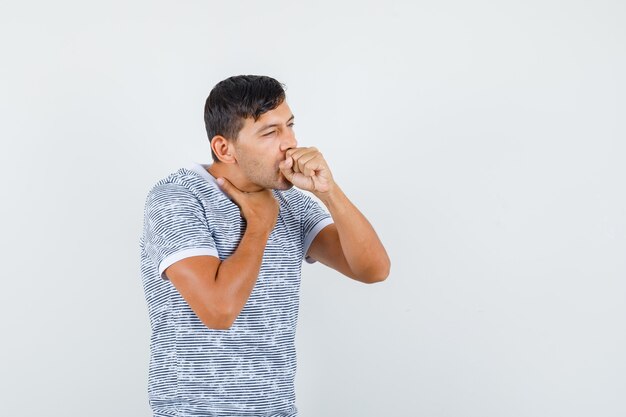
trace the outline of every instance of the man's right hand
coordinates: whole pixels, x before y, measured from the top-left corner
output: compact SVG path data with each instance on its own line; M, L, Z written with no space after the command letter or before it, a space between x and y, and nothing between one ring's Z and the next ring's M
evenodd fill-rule
M267 189L255 192L245 192L240 190L236 187L227 179L222 177L217 179L217 183L222 191L240 208L243 217L246 221L249 228L257 228L268 233L273 229L276 223L279 210L279 204L271 190Z
M245 232L235 251L228 257L222 260L217 257L208 255L186 257L172 264L165 271L166 275L199 318L208 328L223 330L229 329L243 308L253 289L259 274L268 238L276 223L279 210L279 204L271 190L266 189L261 191L248 193L241 191L225 178L218 178L217 182L222 191L238 205L247 224Z

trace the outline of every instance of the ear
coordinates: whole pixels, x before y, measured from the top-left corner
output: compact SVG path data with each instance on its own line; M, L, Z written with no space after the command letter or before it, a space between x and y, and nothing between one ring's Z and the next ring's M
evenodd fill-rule
M231 163L235 163L236 161L234 150L234 147L232 141L220 135L217 135L212 138L210 143L212 151L213 151L219 160L221 162L229 164Z

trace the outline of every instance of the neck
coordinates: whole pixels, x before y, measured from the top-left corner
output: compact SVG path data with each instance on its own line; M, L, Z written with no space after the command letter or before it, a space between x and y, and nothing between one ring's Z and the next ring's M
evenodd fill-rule
M249 181L241 171L239 167L236 163L228 164L221 162L213 162L207 171L214 177L217 178L221 177L226 179L238 189L244 192L255 192L263 190L263 188Z

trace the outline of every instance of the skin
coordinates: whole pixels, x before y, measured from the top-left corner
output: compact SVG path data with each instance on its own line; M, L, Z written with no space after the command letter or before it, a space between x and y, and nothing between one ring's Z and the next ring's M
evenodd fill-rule
M218 135L211 139L211 146L219 161L211 165L209 171L217 180L219 186L239 207L247 225L238 247L230 257L222 261L212 256L194 256L177 261L166 269L166 275L206 326L215 329L228 329L236 319L251 294L260 270L265 245L278 217L279 207L271 189L286 190L293 186L312 192L328 209L334 222L321 230L311 244L307 255L353 279L367 284L386 280L390 270L390 260L376 233L366 218L346 196L336 183L322 154L314 147L298 147L293 127L293 115L286 101L276 108L265 113L256 121L250 118L244 120L244 125L234 141Z

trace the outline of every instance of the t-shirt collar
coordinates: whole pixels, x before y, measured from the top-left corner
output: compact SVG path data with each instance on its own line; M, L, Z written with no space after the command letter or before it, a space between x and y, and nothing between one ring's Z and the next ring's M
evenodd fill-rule
M207 170L211 165L212 164L205 164L196 162L192 162L188 167L188 169L199 174L202 177L217 187L216 180Z

